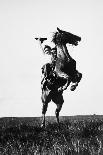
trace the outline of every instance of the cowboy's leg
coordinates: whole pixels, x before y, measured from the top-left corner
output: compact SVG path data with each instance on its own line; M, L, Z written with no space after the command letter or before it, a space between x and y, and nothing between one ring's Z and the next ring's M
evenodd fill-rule
M61 109L64 102L63 96L61 92L55 92L55 94L53 94L52 98L53 102L57 105L56 111L55 112L57 121L59 124L59 113Z
M45 127L45 115L47 110L48 104L51 100L51 98L50 91L48 90L43 90L42 93L41 99L43 104L42 111L42 118L43 116L42 126Z

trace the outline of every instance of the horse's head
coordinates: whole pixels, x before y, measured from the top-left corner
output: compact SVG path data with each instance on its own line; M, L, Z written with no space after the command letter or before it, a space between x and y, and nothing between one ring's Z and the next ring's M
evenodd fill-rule
M67 44L67 43L77 46L79 41L81 41L81 37L75 35L71 33L61 30L57 27L57 32L54 33L52 40L55 44Z

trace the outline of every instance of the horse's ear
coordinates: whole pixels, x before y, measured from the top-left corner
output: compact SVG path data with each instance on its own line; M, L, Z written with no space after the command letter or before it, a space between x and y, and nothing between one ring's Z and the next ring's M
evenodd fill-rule
M61 32L61 30L57 27L58 32Z

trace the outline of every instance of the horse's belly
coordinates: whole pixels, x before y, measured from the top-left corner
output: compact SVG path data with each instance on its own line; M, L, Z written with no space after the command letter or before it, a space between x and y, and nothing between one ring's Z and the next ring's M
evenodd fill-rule
M62 70L68 74L72 76L75 74L76 66L76 62L74 61L70 61L72 62L69 62L63 66L64 67L60 69Z
M59 59L56 64L56 72L63 72L67 74L72 76L74 73L76 69L76 61L74 59L69 61L60 61L60 59Z

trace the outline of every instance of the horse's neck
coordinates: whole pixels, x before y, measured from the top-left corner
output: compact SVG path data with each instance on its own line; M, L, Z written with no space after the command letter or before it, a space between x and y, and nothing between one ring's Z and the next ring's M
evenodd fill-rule
M65 59L66 60L71 59L71 57L69 53L68 54L68 50L66 46L67 45L61 45L57 46L57 54L59 58L61 54L61 57Z

